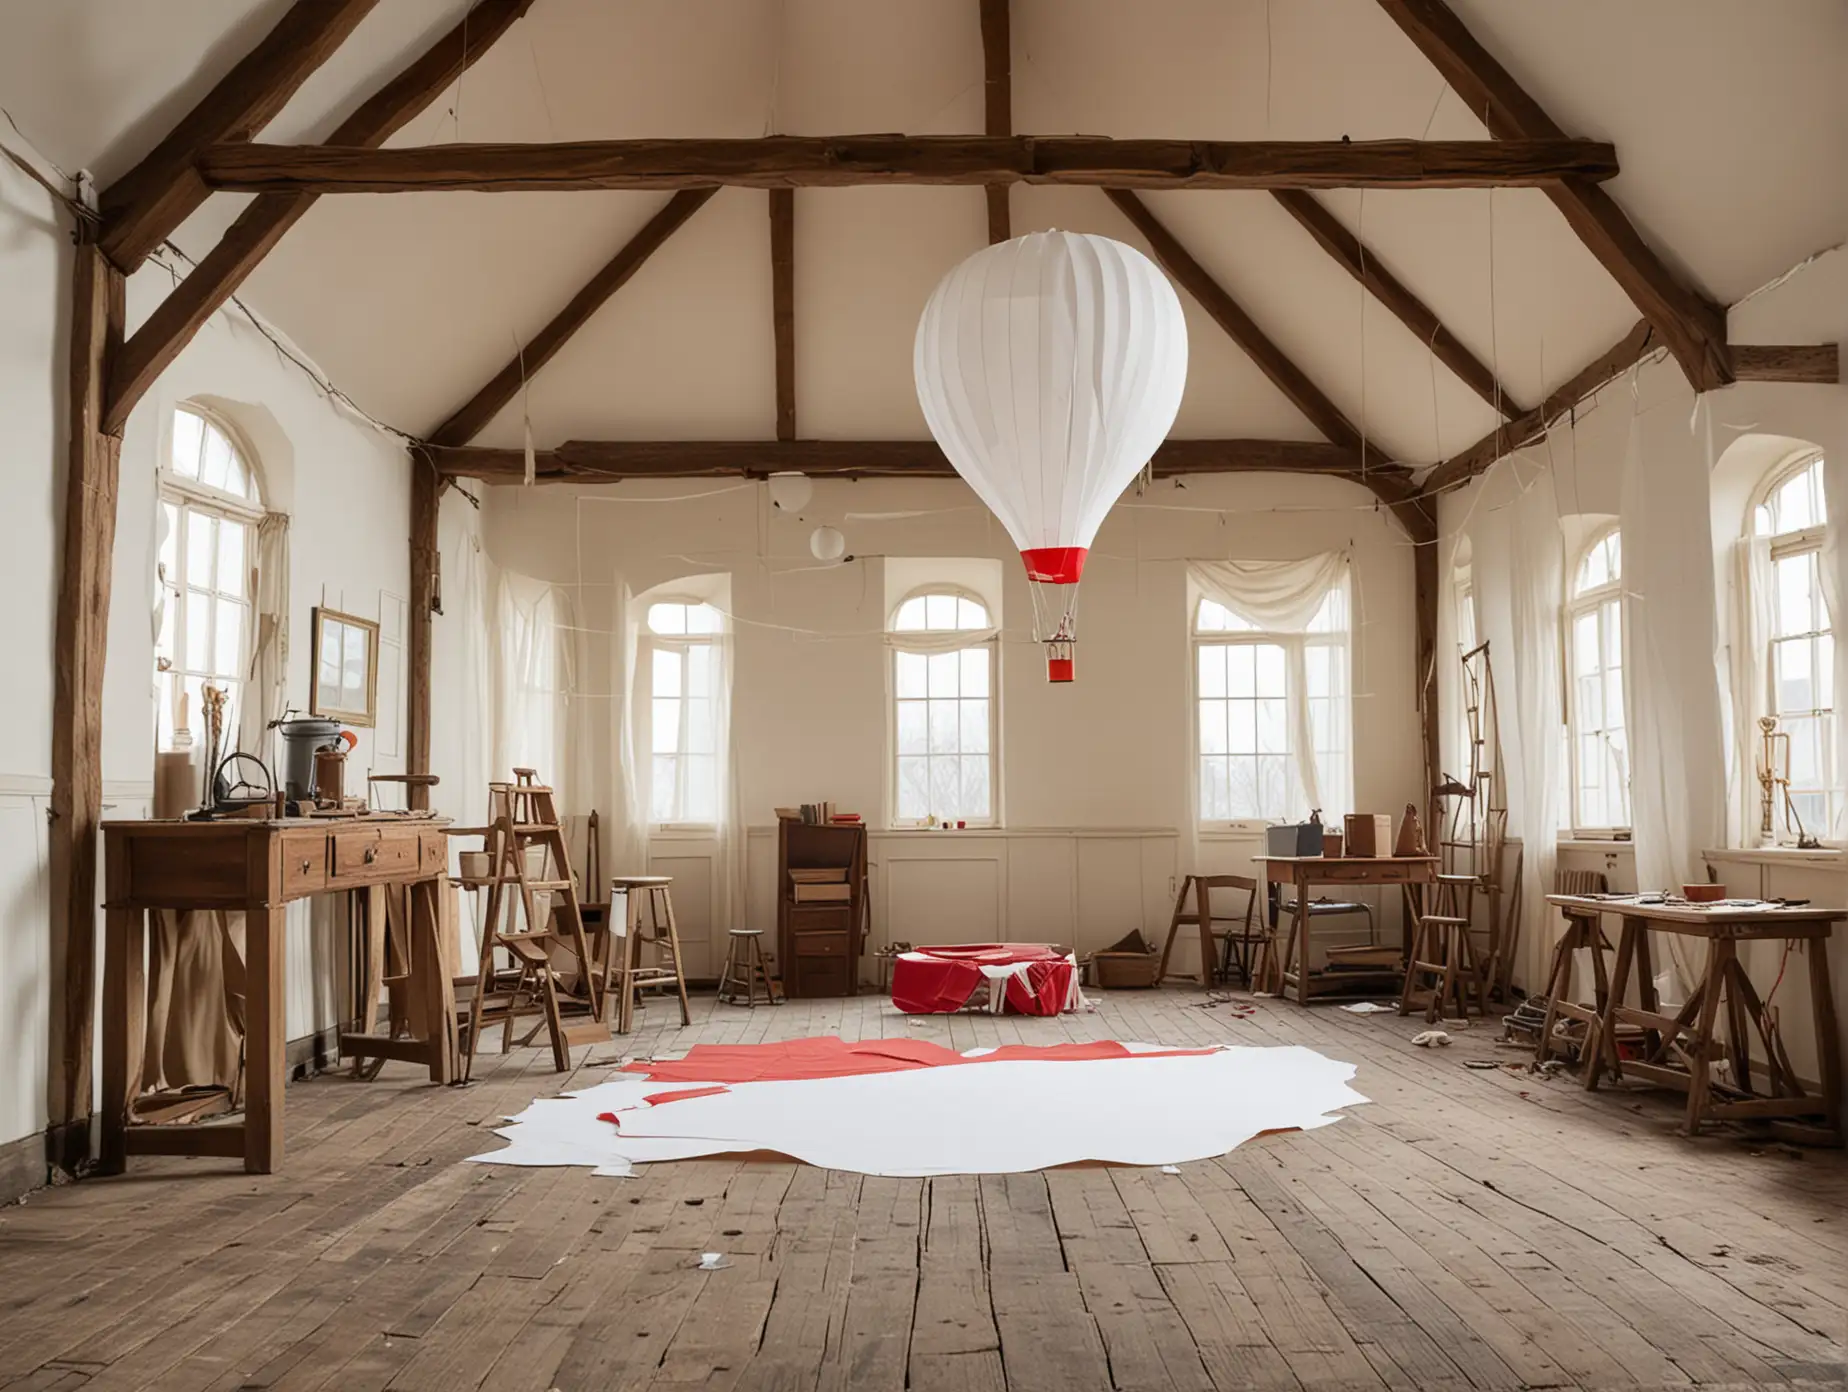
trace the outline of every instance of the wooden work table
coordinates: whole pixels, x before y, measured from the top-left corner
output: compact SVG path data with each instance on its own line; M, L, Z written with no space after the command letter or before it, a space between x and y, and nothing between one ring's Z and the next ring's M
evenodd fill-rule
M241 1156L248 1173L271 1173L282 1162L285 1029L285 904L318 894L361 891L368 931L368 982L373 1006L383 951L386 887L400 885L410 888L410 987L428 1029L423 1039L400 1039L364 1033L341 1036L346 1053L424 1062L435 1082L450 1082L457 1073L452 975L443 945L443 886L447 872L446 820L431 815L372 815L356 818L233 819L216 821L113 821L104 823L106 904L102 1050L102 1169L120 1173L130 1154ZM149 910L242 912L246 924L245 1107L242 1122L160 1126L133 1124L130 1111L140 1090L146 1003L146 916Z
M1308 928L1311 916L1303 910L1314 886L1400 886L1405 898L1401 951L1401 964L1411 955L1411 927L1417 920L1423 886L1436 882L1439 861L1436 856L1262 857L1267 884L1295 887L1295 907L1283 905L1291 920L1280 956L1278 994L1305 1005L1316 995L1351 994L1385 982L1398 983L1403 971L1349 971L1314 973L1308 969Z
M1596 1089L1607 1074L1617 1080L1635 1078L1687 1092L1685 1132L1692 1136L1706 1119L1778 1121L1806 1138L1840 1144L1843 1138L1838 1030L1828 966L1828 939L1848 910L1739 904L1643 903L1633 899L1555 894L1547 899L1577 923L1593 922L1606 913L1622 916L1622 930L1602 1011L1586 1042L1583 1080L1587 1090ZM1739 941L1801 942L1807 950L1821 1095L1807 1093L1797 1080L1759 996L1736 955ZM1658 1008L1649 932L1674 933L1706 940L1706 966L1688 1001L1671 1017ZM1641 1026L1645 1047L1641 1059L1622 1060L1616 1043L1619 1025ZM1711 1065L1717 1057L1730 1060L1731 1078L1715 1080ZM1631 975L1635 976L1638 1006L1623 1004ZM1753 1064L1752 1035L1762 1043L1764 1058ZM1723 1002L1727 1024L1724 1045L1717 1027ZM1754 1067L1765 1088L1755 1085Z

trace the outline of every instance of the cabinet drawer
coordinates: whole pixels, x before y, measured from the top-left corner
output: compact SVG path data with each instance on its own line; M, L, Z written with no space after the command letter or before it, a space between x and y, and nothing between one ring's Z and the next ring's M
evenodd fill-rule
M791 935L794 954L799 957L844 957L849 953L848 934L844 931L795 931Z
M1410 863L1381 858L1365 865L1333 863L1315 870L1310 880L1311 887L1339 883L1404 884L1430 879L1429 867L1421 863Z
M419 837L416 831L367 828L337 832L332 835L332 855L329 879L337 884L412 877L419 868Z
M285 899L292 899L316 893L324 887L327 879L327 841L325 837L313 838L292 837L282 845L282 886Z

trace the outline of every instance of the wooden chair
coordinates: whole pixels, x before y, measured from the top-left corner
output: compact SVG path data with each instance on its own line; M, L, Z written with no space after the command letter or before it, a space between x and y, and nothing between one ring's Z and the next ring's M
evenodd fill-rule
M1233 966L1238 968L1243 988L1251 989L1255 964L1260 984L1268 979L1264 973L1274 969L1274 937L1257 911L1258 884L1253 878L1236 875L1188 875L1183 878L1157 970L1156 985L1165 979L1176 938L1184 924L1195 924L1199 935L1202 985L1210 989L1215 982L1215 964L1223 956L1216 939L1224 937L1223 959L1217 976L1229 982ZM1214 888L1247 892L1243 916L1213 914L1210 897ZM1237 925L1216 931L1214 924ZM1188 901L1190 890L1195 900L1190 912Z
M615 947L617 960L612 969L612 985L617 1001L615 1029L621 1035L632 1031L635 1005L640 991L673 988L678 992L682 1027L690 1024L690 1013L679 941L670 892L671 876L616 876L611 881L612 893L622 890L625 902L625 930ZM654 961L644 961L644 955L651 948Z
M730 929L728 954L718 983L717 998L721 1001L753 1007L758 1003L758 990L761 985L764 1002L773 1005L783 1004L783 998L779 987L769 971L761 943L762 929Z
M1470 932L1472 897L1479 885L1476 876L1439 874L1430 910L1419 914L1411 958L1407 963L1398 1014L1409 1015L1424 995L1426 1021L1434 1024L1444 1017L1449 1003L1454 1001L1457 1019L1467 1019L1472 1006L1480 1015L1486 1013L1488 986ZM1428 986L1423 978L1433 978Z
M1610 974L1606 956L1615 950L1602 931L1601 916L1566 913L1567 929L1556 944L1544 993L1548 1005L1535 1044L1534 1062L1542 1063L1557 1053L1581 1062L1598 1058L1602 1021L1609 999ZM1585 895L1607 893L1608 880L1603 871L1557 870L1554 884L1556 893ZM1575 955L1579 949L1588 950L1593 981L1594 1005L1578 1004L1574 987ZM1561 1021L1573 1021L1585 1027L1578 1037L1560 1029Z

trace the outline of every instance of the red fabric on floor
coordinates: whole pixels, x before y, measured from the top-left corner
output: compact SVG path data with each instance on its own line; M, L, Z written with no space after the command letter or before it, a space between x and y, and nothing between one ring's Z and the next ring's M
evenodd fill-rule
M929 1041L909 1039L871 1040L848 1043L834 1036L748 1045L694 1045L681 1060L631 1062L623 1070L642 1074L655 1081L700 1084L811 1079L1001 1061L1049 1061L1152 1057L1206 1054L1212 1050L1167 1050L1135 1054L1116 1041L1069 1042L1043 1046L1010 1043L973 1059ZM650 1096L651 1103L702 1094L709 1090L696 1088Z

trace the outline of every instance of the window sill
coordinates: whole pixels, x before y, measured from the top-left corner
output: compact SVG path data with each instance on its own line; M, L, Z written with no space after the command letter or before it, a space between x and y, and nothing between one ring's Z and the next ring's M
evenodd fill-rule
M1829 868L1842 866L1844 862L1842 847L1826 847L1816 849L1778 846L1774 847L1711 849L1702 852L1703 859L1709 862L1779 866L1799 865L1814 868Z
M1599 850L1614 853L1620 850L1633 852L1634 846L1633 840L1627 839L1620 840L1609 837L1563 836L1557 839L1556 844L1557 849L1586 850Z

